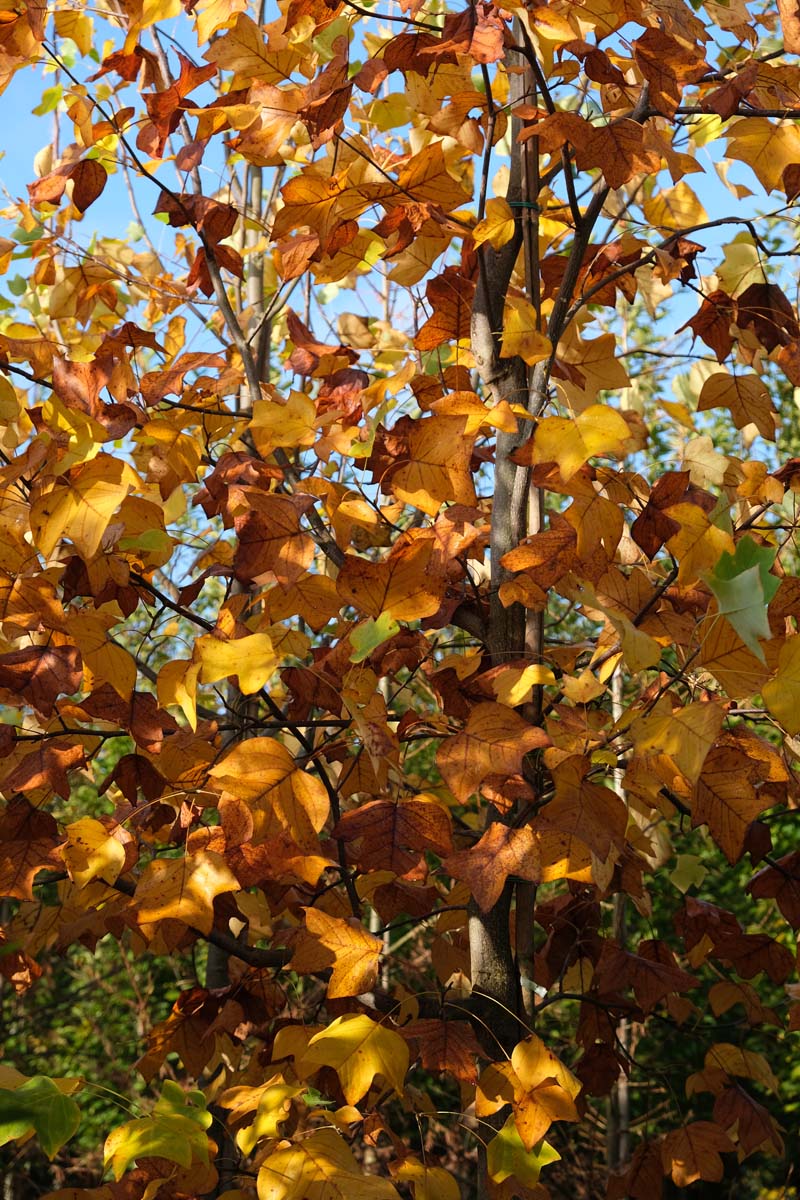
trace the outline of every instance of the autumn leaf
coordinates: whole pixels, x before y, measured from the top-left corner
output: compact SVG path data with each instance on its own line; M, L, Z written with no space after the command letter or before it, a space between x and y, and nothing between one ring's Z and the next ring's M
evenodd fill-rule
M539 329L535 310L528 301L512 298L506 302L503 326L503 339L501 349L501 357L520 357L530 366L545 359L550 355L552 348L550 341Z
M549 744L549 737L540 729L529 725L513 710L497 704L485 703L474 708L462 732L445 740L437 753L437 764L447 785L461 803L465 803L489 774L519 774L524 756L531 751Z
M707 411L718 408L724 408L730 412L737 429L742 429L751 424L755 425L759 433L768 440L774 440L777 417L765 382L757 375L732 375L725 373L715 373L705 380L698 401L698 411Z
M734 1151L733 1143L720 1127L710 1121L697 1121L684 1126L667 1134L661 1143L661 1154L664 1171L670 1175L677 1186L684 1187L698 1179L716 1183L723 1178L724 1165L720 1154Z
M539 422L532 441L517 452L518 460L536 463L556 462L564 482L568 482L589 459L596 456L623 456L630 431L623 417L615 410L603 405L591 405L575 418L547 417Z
M35 543L44 557L49 559L60 539L68 538L83 556L90 560L97 553L112 516L126 496L140 484L137 474L124 460L101 453L91 461L72 468L63 484L58 483L50 490L42 490L31 506L31 528Z
M800 638L795 636L787 639L780 651L777 671L773 679L766 683L762 689L764 700L770 711L783 726L787 733L793 735L800 732L800 657Z
M408 1047L402 1037L391 1029L375 1022L364 1014L339 1017L324 1031L314 1034L303 1053L303 1062L328 1066L336 1071L345 1097L350 1104L356 1104L365 1096L379 1075L396 1092L401 1093L409 1059Z
M230 677L237 679L242 692L247 695L257 692L266 684L278 666L278 660L270 636L265 633L254 633L228 642L211 634L200 638L195 642L194 659L199 666L198 683L211 684Z
M305 913L305 929L295 944L290 966L301 974L333 969L327 993L331 998L357 996L370 990L376 982L379 961L384 949L382 940L365 931L359 924L340 919L315 908L306 908Z
M46 717L51 716L57 697L63 693L70 694L79 690L83 677L81 657L76 646L30 646L13 651L0 657L0 686L27 698Z
M418 863L421 852L428 850L441 855L448 854L452 847L451 821L447 810L432 797L421 795L415 798L403 799L396 803L384 800L373 801L344 814L333 830L333 835L347 843L359 842L355 860L378 870L390 870L403 875ZM415 850L418 854L409 854L407 850Z
M329 813L329 800L323 784L308 772L296 766L287 749L275 739L264 737L252 739L235 746L208 772L221 792L220 811L223 827L244 821L251 826L250 838L256 843L287 830L301 847L311 850L318 846L317 834L324 825Z
M706 824L713 837L731 863L737 862L745 850L745 841L750 824L769 806L770 800L755 790L748 778L750 765L746 756L731 748L715 747L705 759L702 771L692 794L692 825Z
M258 1200L299 1200L300 1196L347 1197L351 1200L397 1200L398 1193L389 1180L364 1174L344 1139L333 1128L323 1128L314 1131L292 1144L282 1143L264 1159L258 1173L257 1184Z
M84 817L66 827L67 840L60 850L72 880L82 887L96 877L110 884L114 883L125 865L126 855L123 841L108 830L104 824L92 817Z
M447 1071L458 1079L472 1084L477 1083L478 1075L475 1060L482 1052L469 1023L445 1019L422 1019L408 1023L402 1027L402 1034L418 1049L424 1069L436 1072Z
M239 890L239 884L221 856L213 852L202 852L195 855L187 855L174 859L156 859L147 865L139 878L134 899L137 920L140 926L152 926L165 919L177 920L204 933L211 931L214 919L213 902L216 895Z
M52 816L33 807L22 796L11 800L0 814L0 883L3 895L24 900L33 900L33 881L40 870L57 870L59 858L57 850L60 841L57 824Z
M540 882L543 876L540 847L534 831L527 824L517 828L493 821L474 847L449 855L441 865L451 875L467 884L479 907L484 911L491 909L501 894L509 876L518 876L533 882Z
M579 1117L574 1102L581 1089L581 1084L535 1034L515 1046L509 1063L491 1065L481 1075L477 1089L476 1111L479 1116L491 1115L508 1103L512 1104L517 1131L525 1148L529 1153L542 1139L554 1120L578 1121Z
M501 198L489 198L486 203L486 209L484 218L478 222L472 232L473 239L477 246L487 242L497 251L513 238L515 230L515 220L513 211L505 200Z

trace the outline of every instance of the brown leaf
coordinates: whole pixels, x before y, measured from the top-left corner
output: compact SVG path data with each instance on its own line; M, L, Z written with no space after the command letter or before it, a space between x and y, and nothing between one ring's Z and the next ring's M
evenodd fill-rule
M540 728L532 726L512 709L500 704L486 703L477 706L471 714L462 732L442 742L436 756L437 765L448 786L460 803L465 803L489 774L514 775L521 773L523 758L532 750L542 748L550 744L550 739Z
M0 687L7 688L16 695L26 700L47 718L52 715L56 699L60 694L70 694L79 690L83 679L82 661L77 647L66 645L28 646L0 656Z
M726 1087L715 1100L713 1111L714 1121L735 1138L744 1154L748 1155L760 1149L780 1157L784 1154L784 1145L776 1122L765 1107L756 1101L741 1085L733 1083Z
M700 776L693 791L691 803L693 828L706 823L712 836L732 864L738 861L744 851L745 840L750 823L774 802L769 797L765 797L755 790L749 780L750 766L746 755L732 748L715 746L707 756Z
M2 782L2 788L7 793L36 791L40 789L50 789L66 800L70 794L68 772L82 768L85 762L84 747L79 743L71 742L66 737L52 740L41 744L28 754Z
M664 510L686 499L690 478L689 472L667 472L658 479L651 491L644 509L631 526L631 535L636 543L651 560L664 543L680 529L679 523L668 515Z
M780 910L793 929L800 929L800 851L793 851L777 860L757 873L748 884L747 891L756 899L774 898Z
M71 178L73 186L72 193L72 201L76 208L83 212L101 195L105 187L108 177L107 173L101 162L95 159L83 159L72 169Z
M663 942L646 941L639 944L638 953L627 952L612 942L605 943L594 981L600 993L614 993L629 986L633 989L636 999L646 1014L651 1012L657 1004L671 993L684 991L697 985L697 979L681 969L676 965L670 951Z
M540 851L536 835L530 826L510 827L494 821L473 848L454 853L442 862L443 869L466 884L481 909L487 912L498 900L509 876L513 875L538 883L542 877Z
M388 800L372 801L344 814L333 830L333 836L347 842L359 842L353 854L353 860L364 870L388 870L403 876L417 865L426 850L443 856L452 850L450 815L446 809L433 798L420 796L395 803ZM409 849L418 852L414 854L406 853Z
M633 42L634 60L650 86L650 100L653 106L668 117L673 117L680 102L683 89L688 83L699 81L707 70L707 65L703 56L696 46L680 40L658 28L650 27L641 37Z
M585 843L601 861L606 861L613 847L622 850L627 822L627 810L619 796L612 789L586 779L590 764L584 757L573 756L562 761L552 772L555 785L555 797L541 808L537 817L537 829L547 827L576 836Z
M52 816L33 807L24 798L14 798L0 814L0 896L29 900L33 899L33 880L40 870L63 870L63 863L56 849L60 841L57 824Z
M136 744L149 753L158 754L162 747L165 734L175 732L178 727L176 721L158 705L155 697L149 693L133 692L129 700L123 700L110 684L104 684L94 690L87 700L82 702L81 708L88 716L129 730Z
M784 52L791 54L800 54L800 7L797 0L777 0L784 43Z
M636 175L642 173L652 173L660 168L660 156L645 146L642 125L632 120L624 118L606 125L591 127L584 143L577 151L576 160L581 170L593 167L600 168L609 186L614 189L621 187Z
M717 1183L723 1178L724 1166L720 1154L734 1151L735 1147L729 1138L719 1126L712 1122L698 1120L666 1135L661 1144L661 1156L665 1174L669 1173L677 1186L684 1187L697 1180Z
M288 967L300 973L312 973L332 969L327 994L331 998L357 996L370 990L376 982L380 957L383 951L383 940L367 932L360 923L331 916L320 909L308 907L305 911L305 928L295 943L293 955Z
M676 332L680 333L687 327L708 346L714 351L719 362L723 362L730 353L734 340L731 331L731 324L736 318L736 301L726 293L720 290L715 290L704 297L699 312Z
M245 487L229 494L228 501L235 508L247 508L246 512L233 518L238 541L234 561L235 577L246 584L253 581L263 583L275 581L282 585L293 585L303 576L313 561L314 541L300 526L300 517L314 505L313 497L300 495L284 496L259 492Z
M475 288L474 282L463 275L457 267L449 266L443 273L429 281L426 288L426 295L434 314L422 325L414 340L415 349L426 351L434 349L446 341L453 341L470 337L470 328L472 305Z
M401 1033L417 1049L423 1069L436 1073L448 1072L460 1081L473 1085L477 1083L478 1075L475 1059L483 1054L471 1026L467 1022L449 1019L424 1019L411 1022L401 1027Z
M621 1173L612 1174L609 1178L605 1200L653 1200L663 1194L663 1173L660 1149L660 1144L657 1140L640 1143L635 1151L627 1168Z

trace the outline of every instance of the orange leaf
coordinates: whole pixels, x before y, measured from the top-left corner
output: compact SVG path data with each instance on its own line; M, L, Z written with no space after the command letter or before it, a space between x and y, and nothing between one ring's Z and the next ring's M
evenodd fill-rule
M437 765L448 786L460 803L465 803L489 774L512 775L520 773L525 755L531 751L549 745L551 740L540 728L532 727L512 709L499 704L485 703L478 706L471 712L464 731L442 742L436 757Z
M327 993L332 999L359 995L372 989L377 978L379 960L383 950L383 940L367 932L360 923L334 917L317 908L307 907L305 911L305 928L296 942L289 968L300 973L309 973L332 969Z
M482 911L488 911L500 897L508 876L513 875L538 883L542 877L539 845L531 826L511 827L494 821L474 847L452 854L442 862L443 869L467 885Z
M691 1123L666 1135L660 1147L664 1172L670 1175L677 1186L684 1187L697 1180L718 1182L723 1178L724 1167L720 1154L734 1151L735 1147L723 1130L713 1122L701 1121Z

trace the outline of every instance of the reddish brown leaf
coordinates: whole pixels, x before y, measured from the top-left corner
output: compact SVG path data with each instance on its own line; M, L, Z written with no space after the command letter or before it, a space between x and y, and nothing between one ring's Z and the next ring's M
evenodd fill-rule
M448 1072L460 1081L473 1085L477 1083L478 1075L475 1059L483 1054L471 1026L467 1022L450 1019L426 1019L414 1021L402 1027L401 1032L417 1051L424 1069L435 1073Z
M67 773L81 768L85 761L84 749L80 743L72 742L65 737L46 742L33 749L2 782L2 788L8 794L15 792L32 792L41 789L50 789L66 800L71 792Z
M747 887L748 892L756 899L774 898L780 910L794 930L800 928L800 851L793 851L764 868L753 877Z
M670 952L663 942L644 941L640 944L635 955L610 942L605 943L594 981L600 993L613 993L622 988L631 987L644 1012L649 1013L671 993L685 991L697 984L697 980L676 965Z
M56 849L60 842L57 824L51 815L33 808L24 798L14 798L0 814L0 896L29 900L33 899L33 881L40 870L63 870L63 863Z
M718 1125L707 1121L697 1121L684 1126L666 1135L661 1144L661 1156L665 1173L671 1174L673 1180L680 1188L700 1179L710 1182L718 1182L723 1178L724 1165L720 1155L736 1149L730 1139Z
M760 1149L773 1153L779 1157L784 1154L784 1145L776 1122L765 1107L759 1103L740 1085L735 1083L727 1086L715 1100L713 1114L715 1122L735 1137L744 1154L748 1155Z
M452 849L450 817L446 809L432 798L419 796L394 803L387 800L375 800L345 814L333 830L333 836L348 842L360 843L352 852L354 861L364 869L393 871L396 875L403 875L412 870L420 861L422 853L427 850L440 855L446 854Z
M72 694L80 689L83 677L81 656L76 646L54 646L29 646L0 656L0 687L7 688L17 696L26 698L45 718L52 715L56 699L60 694Z

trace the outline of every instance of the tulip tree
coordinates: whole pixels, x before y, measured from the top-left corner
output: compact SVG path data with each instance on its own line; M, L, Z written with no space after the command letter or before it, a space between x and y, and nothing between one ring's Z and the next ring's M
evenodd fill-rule
M0 975L23 999L52 955L113 938L143 963L171 955L195 966L196 981L121 1065L150 1083L150 1101L108 1123L104 1183L54 1194L96 1200L212 1196L266 1200L590 1196L643 1199L744 1174L784 1154L780 1090L790 1032L800 1026L793 931L800 925L800 855L792 841L800 731L800 573L794 539L800 460L791 457L792 387L800 385L800 325L792 276L793 204L800 191L800 20L795 1L571 0L497 6L489 0L286 0L262 9L246 0L116 0L105 12L67 0L21 0L0 13L6 149L28 175L6 198L0 264L6 283L0 320L0 747ZM0 1135L7 1163L32 1134L51 1158L74 1137L93 1083L90 1063L75 1079L0 1068ZM650 1104L641 1060L656 1037L665 1057L680 1043L688 1075ZM41 116L41 139L22 153L9 134L20 96ZM737 880L735 912L715 901L718 872ZM592 1187L577 1184L579 1146L592 1157Z

